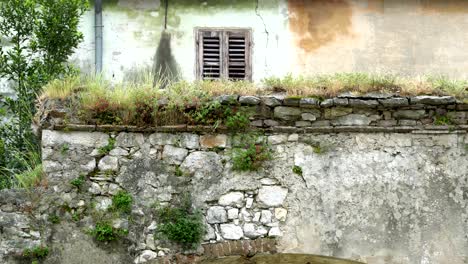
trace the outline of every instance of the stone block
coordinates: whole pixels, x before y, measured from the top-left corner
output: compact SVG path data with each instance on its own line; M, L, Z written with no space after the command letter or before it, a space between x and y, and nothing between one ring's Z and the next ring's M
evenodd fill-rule
M262 102L267 106L271 107L275 107L281 105L282 103L283 102L279 99L275 97L270 97L266 96L261 98Z
M456 103L456 99L452 96L418 96L410 98L411 105L412 104L418 104L437 105L441 105L454 104Z
M241 227L234 224L221 224L220 226L221 234L224 239L231 240L236 240L241 239L244 235L243 231Z
M352 113L354 109L350 108L339 107L335 107L333 108L325 109L324 115L325 117L325 119L332 119L338 117L347 115Z
M349 99L349 105L352 106L359 107L374 108L378 106L379 106L379 104L377 100L369 100L353 99Z
M288 121L293 121L298 120L301 116L302 112L300 108L299 108L279 106L274 108L274 114L275 118L276 118Z
M399 98L380 99L379 101L383 106L388 107L396 107L405 106L409 105L409 102L407 98L401 98L397 97Z
M180 136L180 147L186 148L189 149L197 149L200 147L199 140L200 136L196 134L186 133L182 133Z
M188 154L188 150L184 148L172 147L174 146L169 145L165 145L164 148L162 155L163 160L164 160L170 164L180 165L187 156Z
M202 135L200 138L200 144L202 148L224 148L227 146L227 142L228 138L227 135L221 134L213 135L209 134L211 135Z
M318 99L314 98L301 98L300 101L300 107L305 108L313 108L318 107L320 103Z
M226 211L224 207L220 206L212 206L214 207L210 207L207 211L206 219L207 223L212 224L226 223L227 221L228 220Z
M420 119L426 116L426 111L424 110L399 110L393 113L393 117L397 119L411 119L415 120Z
M230 206L237 207L239 208L243 206L244 202L244 194L241 192L230 192L226 194L221 196L218 201L219 204L223 206Z
M257 195L257 201L260 206L264 208L275 207L281 206L283 203L287 195L288 191L289 190L280 186L264 186L259 189L258 197Z
M246 105L258 105L260 102L261 101L260 98L253 96L240 96L239 101L239 103Z

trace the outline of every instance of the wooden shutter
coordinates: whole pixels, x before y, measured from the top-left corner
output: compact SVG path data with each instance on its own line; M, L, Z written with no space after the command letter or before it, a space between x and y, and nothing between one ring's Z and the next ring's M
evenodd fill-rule
M250 48L250 36L249 31L245 30L240 31L229 31L225 32L225 43L226 49L225 54L226 58L225 61L226 73L226 77L231 80L251 80Z
M197 65L198 71L198 75L200 79L214 80L222 78L223 74L222 73L222 36L221 32L217 31L199 31L198 48L198 52L199 56Z
M251 80L251 37L250 30L237 29L233 30L217 29L199 29L197 32L197 78L205 80L216 80L220 79L239 80Z

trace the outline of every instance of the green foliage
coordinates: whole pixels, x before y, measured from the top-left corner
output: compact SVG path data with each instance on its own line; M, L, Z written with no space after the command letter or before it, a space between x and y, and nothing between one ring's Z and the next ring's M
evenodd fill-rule
M314 147L313 145L313 149L314 153L319 154L321 154L325 152L325 149L320 145L315 145Z
M106 155L115 148L116 139L109 136L108 143L106 146L99 148L100 149L98 151L100 155Z
M10 121L0 124L0 152L1 156L0 161L0 188L9 188L14 186L18 178L13 175L27 176L22 172L34 170L33 164L27 162L29 156L39 155L40 151L36 138L31 128L31 122L35 112L35 103L42 86L53 79L62 77L71 72L72 68L67 65L67 60L82 39L82 35L78 30L79 19L87 7L87 0L11 0L0 2L0 36L7 36L0 44L0 78L6 79L15 93L14 97L4 98L1 103L2 113L7 113Z
M265 140L263 142L257 143L258 137L250 135L246 135L242 140L242 145L244 146L233 148L232 155L233 169L239 171L254 171L260 169L264 161L271 160L272 156L271 151Z
M184 174L184 173L180 168L180 166L176 166L175 169L175 175L179 177L183 176Z
M302 168L299 166L297 166L295 165L292 170L295 174L300 175L302 176L303 174Z
M48 216L48 221L54 224L56 224L60 223L60 219L58 215L54 214L52 214Z
M117 240L119 238L128 234L128 231L123 229L114 228L112 225L107 222L100 222L96 223L95 228L90 231L90 234L95 237L96 240L100 242L109 242Z
M187 200L176 206L168 206L157 209L157 216L160 223L157 228L157 233L161 234L170 240L179 244L186 248L196 248L201 241L204 234L204 226L201 214L191 208L190 200Z
M121 190L117 194L113 196L112 201L112 210L119 211L125 213L130 213L132 208L133 199L131 195L125 191Z
M37 260L40 260L44 259L48 256L49 252L49 248L45 246L38 246L31 249L25 249L23 252L23 257L29 258Z
M209 102L201 105L197 109L190 112L189 117L195 124L206 125L212 125L215 130L222 123L224 115L225 110L222 104L218 101Z
M61 154L64 155L68 152L69 148L69 144L68 143L64 143L64 145L63 143L60 149Z
M229 108L225 111L228 111L226 119L226 125L229 130L234 132L238 131L242 131L248 128L250 124L249 116L245 113L240 111L238 111L235 113L231 114L232 110Z
M439 126L447 126L456 124L454 122L449 116L444 115L442 116L438 116L434 117L434 125Z
M71 182L70 180L70 184L77 188L78 189L80 189L82 185L83 185L85 181L85 177L82 175L81 174L78 178L74 179Z

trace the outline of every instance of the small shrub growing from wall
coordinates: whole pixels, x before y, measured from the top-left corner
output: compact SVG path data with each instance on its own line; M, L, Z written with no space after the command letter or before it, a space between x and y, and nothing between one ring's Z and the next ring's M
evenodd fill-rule
M113 210L125 213L130 213L132 208L133 199L131 195L125 191L119 191L112 199L112 210Z
M49 252L49 248L45 246L38 246L31 249L26 249L24 250L22 255L24 258L31 259L31 263L39 263L37 262L44 259L48 256Z
M167 206L157 209L157 216L160 224L157 229L157 235L159 234L187 249L195 249L201 241L205 232L201 214L193 209L189 199L187 199L179 205L171 206Z
M90 233L97 241L102 242L109 242L114 241L121 237L125 235L127 235L128 231L127 230L115 228L110 224L106 222L100 222L96 223L95 228L90 231Z
M252 135L246 135L241 139L242 145L239 147L233 148L232 153L232 157L233 169L237 171L253 171L258 170L262 166L265 161L273 159L272 158L271 150L265 140L259 143L257 142L258 136Z

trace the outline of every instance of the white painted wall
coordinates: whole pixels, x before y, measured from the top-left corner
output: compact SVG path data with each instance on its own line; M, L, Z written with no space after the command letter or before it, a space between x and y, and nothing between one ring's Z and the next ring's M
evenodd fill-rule
M182 78L186 80L195 80L195 48L194 27L232 27L251 28L253 35L253 79L258 82L265 77L283 75L288 72L291 55L287 52L293 50L289 47L288 14L288 8L286 0L260 0L257 11L253 3L251 8L237 8L233 7L217 8L213 11L210 7L200 6L199 10L192 8L185 8L171 9L169 5L168 30L172 35L172 52L179 65ZM122 80L128 72L142 71L152 67L154 57L164 25L164 11L160 5L154 1L148 0L140 0L136 8L131 8L130 0L120 0L117 6L103 8L103 73L106 78L116 81ZM94 10L90 10L83 17L80 27L85 36L83 42L72 59L76 63L85 71L94 69Z

